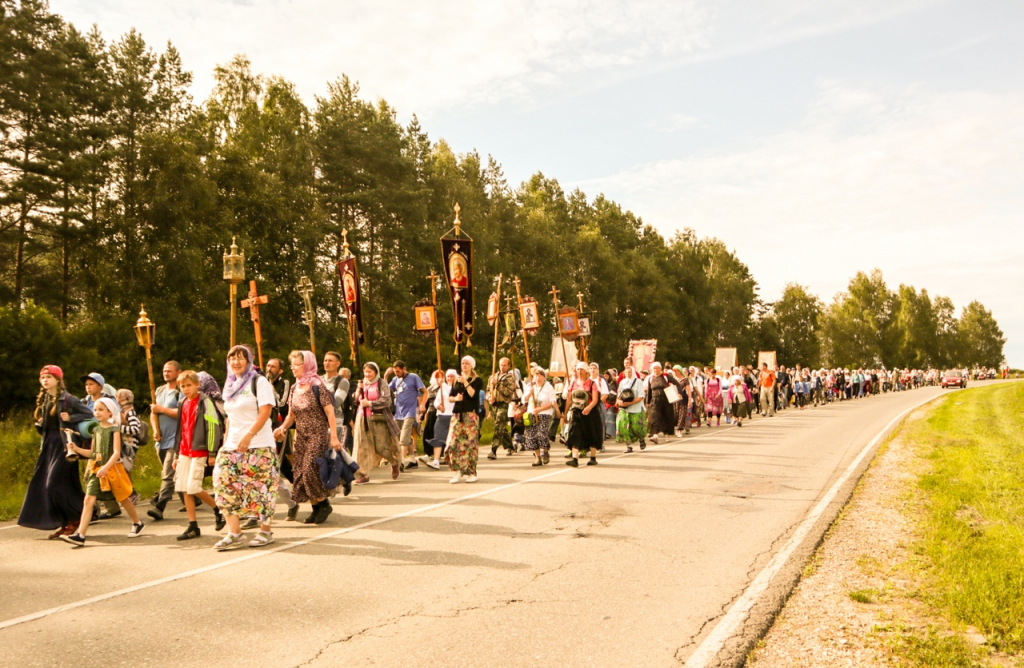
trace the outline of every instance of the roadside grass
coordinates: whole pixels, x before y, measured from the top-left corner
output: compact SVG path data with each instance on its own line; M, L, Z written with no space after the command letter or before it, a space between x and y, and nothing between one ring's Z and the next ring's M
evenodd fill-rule
M1005 383L957 391L929 411L927 419L918 421L901 435L925 465L917 484L922 501L917 519L919 540L911 547L915 556L906 566L922 579L913 595L957 632L947 633L930 625L889 634L891 650L908 666L977 666L977 652L961 636L971 626L983 635L988 652L1019 657L1024 651L1024 451L1021 447L1021 435L1024 431L1024 383Z
M36 431L29 413L18 413L0 423L0 522L18 518L28 484L34 472L40 449L40 437ZM143 499L155 494L159 487L161 466L154 447L150 445L140 449L132 473L133 483ZM80 464L81 471L84 476L84 464Z

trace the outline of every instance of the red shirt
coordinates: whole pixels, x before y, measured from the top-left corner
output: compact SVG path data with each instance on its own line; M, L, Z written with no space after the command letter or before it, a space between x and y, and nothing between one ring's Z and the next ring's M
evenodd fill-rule
M192 441L197 414L197 410L199 397L185 400L181 408L181 428L182 432L179 447L179 455L191 457L204 457L208 456L208 450L192 450Z

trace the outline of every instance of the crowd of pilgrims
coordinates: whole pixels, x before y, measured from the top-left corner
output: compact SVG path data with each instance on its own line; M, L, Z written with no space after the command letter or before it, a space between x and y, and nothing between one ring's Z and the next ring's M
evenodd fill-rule
M130 476L140 447L155 446L161 466L161 487L149 501L148 521L164 521L169 503L177 496L187 520L179 542L202 537L196 508L202 503L212 508L214 532L228 531L212 546L220 551L274 543L272 524L279 503L284 504L284 520L321 525L333 511L331 499L368 483L382 466L393 481L418 469L450 470L452 484L476 482L482 426L489 416L494 428L487 459L527 452L533 467L549 465L552 448L563 448L566 466L598 465L598 455L614 447L628 453L668 436L681 436L701 427L739 426L754 416L772 417L779 410L807 408L939 383L939 372L918 370L769 368L768 364L719 370L654 362L639 372L628 357L621 371L579 361L569 379L549 377L547 370L533 363L526 377L504 357L485 383L472 356L462 358L459 368L433 372L426 383L399 360L383 371L373 361L362 367L362 379L356 383L337 352L323 356L323 375L312 351L293 351L287 360L272 359L260 370L249 347L240 344L228 351L223 388L209 372L185 370L173 359L162 366L163 381L148 409L156 417L158 432L138 416L132 391L112 388L96 371L80 378L85 397L69 394L62 369L51 364L41 369L35 416L42 447L17 524L49 532L49 538L83 546L91 523L128 514L130 538L139 536L146 526L136 507L142 502ZM310 504L310 514L299 520L299 504ZM85 460L83 487L79 460Z

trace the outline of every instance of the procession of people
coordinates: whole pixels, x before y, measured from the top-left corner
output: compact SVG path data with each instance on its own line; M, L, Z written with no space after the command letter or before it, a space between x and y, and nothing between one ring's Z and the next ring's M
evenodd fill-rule
M160 437L151 440L161 465L161 485L149 502L148 522L165 521L168 503L178 494L187 519L178 541L198 539L203 535L196 511L202 504L212 507L214 532L227 531L212 546L221 551L271 544L279 499L287 506L283 521L298 521L299 503L311 506L304 523L323 524L333 512L332 499L370 481L377 467L388 466L394 482L424 466L426 476L446 465L453 475L449 483L476 483L484 420L491 423L489 459L526 452L534 468L550 464L552 450L563 448L567 466L597 465L601 454L617 442L625 455L668 437L684 437L699 428L741 427L754 416L770 420L781 410L801 410L939 383L937 370L787 368L766 363L721 369L667 364L655 360L639 370L631 357L624 358L622 372L577 361L569 378L532 363L525 380L504 356L485 384L472 355L461 358L459 370L434 371L428 386L399 359L383 371L374 361L365 364L358 382L333 351L323 356L324 375L313 352L297 350L288 355L291 379L276 358L260 370L250 346L236 345L227 353L224 391L209 372L184 369L175 359L162 364L164 381L149 409L159 422ZM126 535L137 538L146 527L135 506L143 502L133 488L131 473L139 448L150 443L150 426L137 417L131 390L106 387L99 372L82 376L84 395L80 400L67 390L60 366L42 367L35 416L42 447L18 522L79 547L85 545L90 523L119 517L122 507L131 520ZM77 460L86 459L84 488Z

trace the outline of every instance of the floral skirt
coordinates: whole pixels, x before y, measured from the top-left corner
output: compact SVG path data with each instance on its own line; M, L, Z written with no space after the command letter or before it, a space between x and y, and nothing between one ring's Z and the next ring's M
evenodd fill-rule
M530 451L545 450L550 448L549 432L553 415L540 414L531 417L531 425L525 429L525 448Z
M222 450L218 453L213 477L217 505L224 514L246 517L258 517L262 523L268 524L274 513L279 481L279 472L275 448L255 448L244 452Z
M479 416L473 412L452 415L448 437L447 462L452 471L459 471L465 475L476 475L479 445L479 433L478 428Z
M647 434L647 419L645 413L642 411L631 413L624 410L619 410L616 424L618 436L616 440L621 443L629 444L643 439Z

